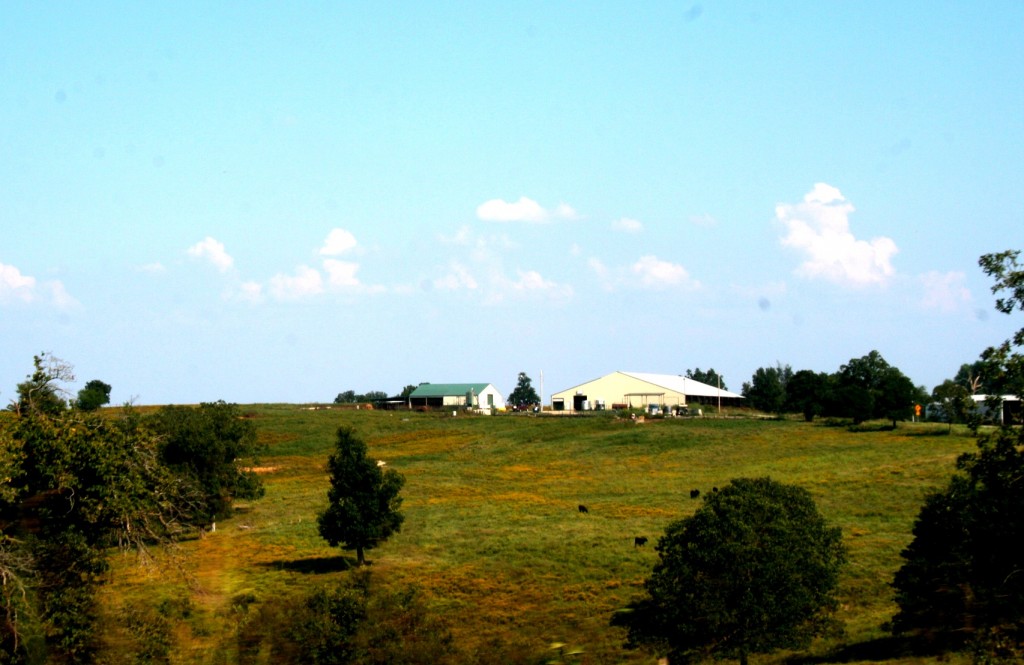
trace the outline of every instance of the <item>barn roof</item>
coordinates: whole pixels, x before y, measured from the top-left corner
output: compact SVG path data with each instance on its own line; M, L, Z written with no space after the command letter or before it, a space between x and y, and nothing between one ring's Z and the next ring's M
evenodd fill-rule
M488 383L458 383L436 384L427 383L419 386L410 394L410 398L444 397L447 396L464 396L472 390L475 394L479 394L492 385Z
M742 398L742 395L725 390L679 375L631 372L619 371L620 374L654 385L662 387L670 391L690 396L705 397Z

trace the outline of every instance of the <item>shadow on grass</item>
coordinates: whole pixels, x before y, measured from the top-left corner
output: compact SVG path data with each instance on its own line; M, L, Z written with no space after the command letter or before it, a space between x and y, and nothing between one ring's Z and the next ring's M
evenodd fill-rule
M796 655L786 659L787 665L817 665L829 663L872 662L881 662L909 657L936 656L944 652L934 645L923 640L905 637L885 637L847 645L825 654L811 656L805 655Z
M278 560L259 564L264 567L279 570L284 570L306 574L322 574L346 571L356 567L356 558L339 555L331 557L320 557L292 560Z

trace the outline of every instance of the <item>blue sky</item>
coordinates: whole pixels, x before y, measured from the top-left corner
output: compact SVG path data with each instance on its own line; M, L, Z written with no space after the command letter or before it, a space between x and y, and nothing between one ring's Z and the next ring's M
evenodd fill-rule
M874 349L929 389L1023 324L994 310L991 283L976 266L979 255L1024 245L1024 3L772 2L647 2L1 3L0 24L0 401L9 401L36 353L47 351L75 365L78 389L92 378L112 384L114 401L144 403L331 401L342 390L394 392L418 382L490 382L507 394L523 370L549 394L615 370L675 373L713 366L735 391L762 365L829 371Z

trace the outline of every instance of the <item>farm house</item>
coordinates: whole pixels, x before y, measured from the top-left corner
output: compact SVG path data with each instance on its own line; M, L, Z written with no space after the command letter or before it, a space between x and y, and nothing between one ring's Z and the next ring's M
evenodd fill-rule
M647 410L676 410L695 404L709 404L736 405L744 398L740 395L678 375L658 374L617 371L599 378L552 394L551 404L553 411L579 411L630 408L641 408Z
M488 383L462 383L436 384L424 383L417 387L409 396L409 404L411 408L422 407L442 408L447 407L469 408L485 410L492 408L500 410L505 410L505 402L503 397L493 385Z

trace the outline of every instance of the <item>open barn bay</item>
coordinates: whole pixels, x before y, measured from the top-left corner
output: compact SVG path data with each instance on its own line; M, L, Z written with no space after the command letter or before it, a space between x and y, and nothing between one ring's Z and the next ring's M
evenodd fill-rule
M119 558L101 600L111 652L138 659L137 644L157 607L175 663L269 662L258 643L260 613L320 586L335 584L353 575L354 554L329 547L317 534L316 514L326 506L326 464L338 425L352 425L366 441L371 455L405 475L403 531L367 555L375 589L414 592L420 606L450 631L454 662L654 662L649 654L623 649L623 631L609 626L610 615L638 594L657 557L653 548L668 522L690 515L700 504L690 491L710 492L737 477L768 476L809 489L827 519L841 527L851 555L840 591L846 636L817 641L807 654L777 654L752 660L769 664L808 655L818 662L938 663L934 658L897 656L889 652L883 625L895 611L889 586L924 496L946 484L958 455L975 447L967 432L908 422L895 431L740 418L670 419L637 423L605 414L585 417L485 416L306 408L293 405L244 406L245 416L255 421L266 450L259 462L267 496L247 505L205 537L183 542L175 555L157 554L156 565L140 565L134 556ZM636 536L649 537L647 546L635 547Z

